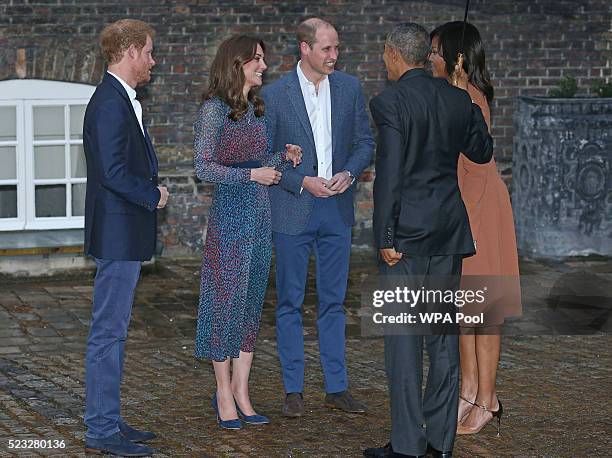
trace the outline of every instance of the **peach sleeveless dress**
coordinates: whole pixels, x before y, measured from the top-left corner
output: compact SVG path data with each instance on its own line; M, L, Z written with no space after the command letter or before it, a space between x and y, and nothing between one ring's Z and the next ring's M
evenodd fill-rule
M517 248L512 209L508 191L498 172L494 158L486 164L476 164L461 154L458 161L458 183L467 212L476 248L476 254L463 260L462 276L492 276L484 282L489 286L485 325L500 325L507 317L520 315L522 311ZM475 87L470 84L467 89L473 101L480 107L486 122L490 129L490 110L485 95Z

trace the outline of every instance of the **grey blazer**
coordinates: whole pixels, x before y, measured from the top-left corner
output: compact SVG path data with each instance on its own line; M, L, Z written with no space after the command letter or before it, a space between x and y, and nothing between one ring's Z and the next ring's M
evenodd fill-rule
M295 235L303 231L308 223L315 198L306 190L300 191L304 176L317 176L317 160L314 139L302 94L296 68L278 80L264 87L262 93L265 103L265 115L271 149L275 151L285 150L285 144L290 143L301 146L303 153L302 162L297 168L287 167L278 186L270 186L269 191L272 213L272 230L286 234ZM356 77L335 70L329 77L331 102L332 146L332 174L348 169L357 178L370 163L374 149L374 142L360 84ZM348 226L354 225L353 191L354 184L347 191L335 197L341 217Z

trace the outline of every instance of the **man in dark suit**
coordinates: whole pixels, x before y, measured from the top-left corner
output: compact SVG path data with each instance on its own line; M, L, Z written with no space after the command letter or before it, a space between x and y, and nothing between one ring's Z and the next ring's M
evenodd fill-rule
M311 18L298 25L297 38L301 59L294 70L262 90L266 106L265 115L274 151L284 150L287 143L300 144L303 152L302 162L298 167L284 171L279 185L270 188L273 238L276 255L276 282L278 299L276 313L277 340L286 396L283 411L284 416L297 417L303 415L304 349L301 308L304 298L309 258L313 250L316 257L318 305L317 327L321 362L324 375L327 406L350 412L364 412L366 407L348 392L348 379L345 362L345 318L343 304L347 285L351 238L351 227L354 223L353 195L354 181L370 163L374 146L362 91L358 80L353 76L334 70L339 50L338 34L332 25L320 19Z
M87 186L85 212L85 253L93 256L97 269L94 283L92 317L86 355L86 408L84 420L87 427L85 446L88 453L103 452L129 456L146 456L152 454L152 448L137 443L155 438L154 433L133 429L120 415L120 383L122 375L125 345L134 295L142 261L152 259L156 237L156 209L165 207L168 197L168 189L157 185L158 164L152 144L142 119L142 108L136 97L135 86L149 82L151 69L155 63L152 57L154 30L142 21L124 19L109 25L102 31L100 41L108 69L87 106L84 122L84 147L87 163Z
M371 112L379 131L374 190L374 236L382 259L381 272L382 277L422 278L425 285L434 275L450 279L444 288L456 290L461 273L462 257L475 253L467 215L457 184L457 163L460 152L476 163L487 163L492 155L492 141L481 112L466 92L450 85L445 80L432 78L424 69L430 47L429 34L417 24L400 24L388 35L383 56L389 79L396 82L370 101ZM364 454L371 457L425 455L428 445L438 456L451 457L456 429L459 369L458 335L439 331L425 336L386 332L385 338L385 363L389 385L392 423L391 442L384 447L367 449ZM421 395L423 338L431 360L424 400ZM416 290L422 285L411 285Z

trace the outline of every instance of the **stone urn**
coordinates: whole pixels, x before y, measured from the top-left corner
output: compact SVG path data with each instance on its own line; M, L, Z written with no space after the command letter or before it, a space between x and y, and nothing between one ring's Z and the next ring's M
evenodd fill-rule
M612 98L575 98L561 99L538 97L520 97L514 116L515 135L514 140L512 197L518 247L521 255L543 258L557 259L566 257L593 254L612 256Z

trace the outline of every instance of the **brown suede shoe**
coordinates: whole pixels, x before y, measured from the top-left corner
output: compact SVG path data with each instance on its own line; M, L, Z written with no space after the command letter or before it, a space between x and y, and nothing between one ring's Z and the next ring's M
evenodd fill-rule
M285 401L282 411L283 415L289 417L299 417L303 415L304 409L304 405L303 398L301 393L287 393Z
M325 399L325 406L330 408L339 409L351 413L364 413L367 411L367 407L362 403L354 398L352 396L346 389L345 391L338 393L330 393L326 394Z

